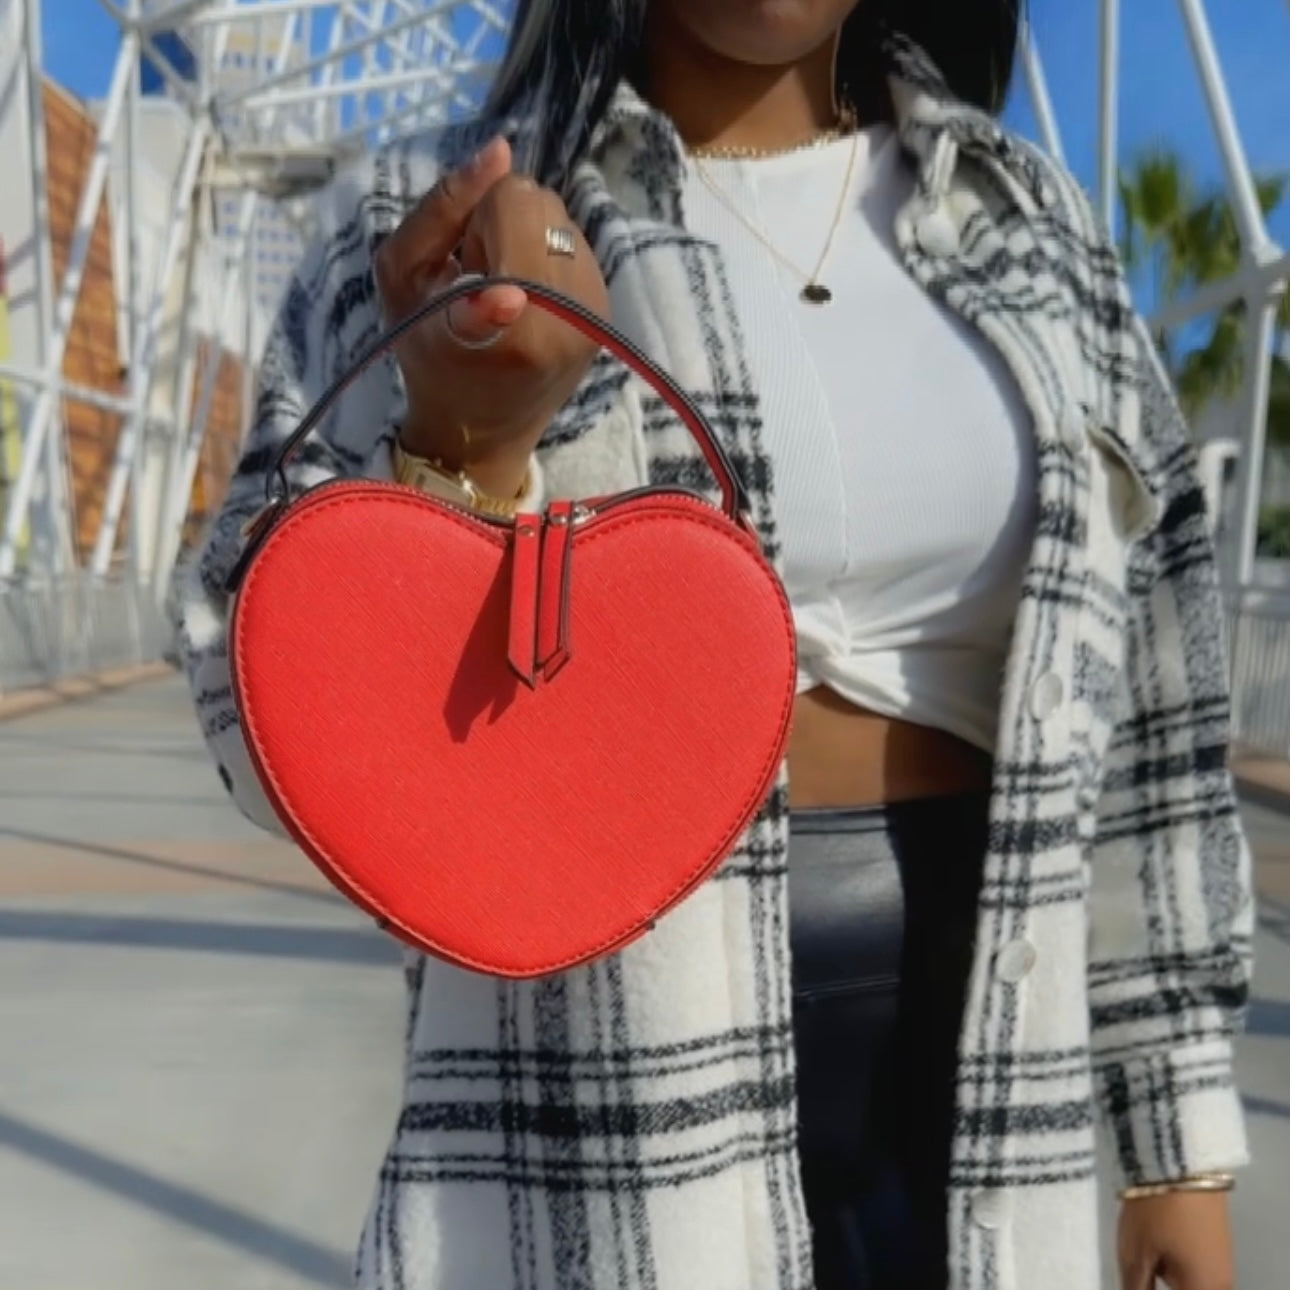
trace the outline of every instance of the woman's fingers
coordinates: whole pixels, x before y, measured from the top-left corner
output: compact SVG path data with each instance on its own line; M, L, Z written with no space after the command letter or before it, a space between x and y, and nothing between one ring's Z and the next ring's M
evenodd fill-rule
M437 280L461 240L477 206L495 184L511 171L511 149L504 138L491 140L465 167L446 173L381 245L374 256L374 275L385 310L392 319L404 316L424 299L428 287Z

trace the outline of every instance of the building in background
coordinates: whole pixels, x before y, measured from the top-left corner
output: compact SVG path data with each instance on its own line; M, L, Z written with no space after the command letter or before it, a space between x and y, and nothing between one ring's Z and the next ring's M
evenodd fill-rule
M306 61L306 52L299 38L291 39L286 19L278 18L252 24L232 24L227 28L225 45L211 65L214 94L232 96L257 88L269 78ZM252 279L258 315L257 339L261 339L304 248L301 231L288 206L260 198L249 249ZM242 212L243 194L225 189L215 197L215 226L220 237L232 246L237 241ZM256 136L257 115L236 103L221 111L221 125L232 134Z
M136 318L147 311L160 265L174 186L191 128L191 116L172 96L145 93L139 105L132 217L122 132L113 137L106 185L94 211L79 211L94 165L103 104L83 102L46 77L33 96L22 57L21 7L0 3L0 79L9 88L0 115L0 154L6 161L6 182L0 186L0 242L4 248L0 290L0 366L14 373L40 373L49 359L54 314L78 240L86 251L65 332L47 443L47 464L37 477L30 522L24 521L16 547L17 567L69 574L86 566L98 539L121 439L122 404L129 397L137 331L130 313L133 292ZM143 424L144 456L135 481L140 490L165 488L175 445L192 421L205 383L201 359L178 362L185 328L210 359L209 425L191 492L197 524L222 493L240 439L246 367L237 319L239 290L219 256L203 246L210 213L196 202L182 226L181 268L193 253L194 289L186 292L183 270L168 285L149 369L153 373ZM28 377L0 375L0 516L4 515L21 466L20 443L38 407L42 385ZM162 539L160 520L136 521L133 495L125 504L110 547L116 569L132 541L154 550ZM44 172L35 149L34 104L43 122ZM140 88L155 87L157 77L141 67ZM183 50L169 41L170 55L184 67Z
M254 138L263 115L245 107L239 97L257 90L265 81L307 61L307 51L290 17L270 17L253 22L232 22L217 28L205 28L190 37L178 32L160 32L156 44L174 68L195 80L199 66L205 67L208 81L204 89L221 102L217 126L229 137ZM256 205L249 243L244 249L241 232L248 217L245 192L231 187L216 188L213 198L214 231L229 258L246 265L254 297L255 316L251 347L258 350L290 276L304 249L302 231L288 206L262 198L249 198ZM141 86L148 99L168 101L181 108L168 81L145 56L141 61ZM165 9L173 6L173 0L153 0L143 8Z

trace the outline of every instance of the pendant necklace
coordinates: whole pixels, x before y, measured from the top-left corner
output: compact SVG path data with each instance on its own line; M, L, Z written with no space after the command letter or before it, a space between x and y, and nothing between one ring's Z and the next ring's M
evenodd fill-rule
M755 152L751 150L691 152L697 174L722 205L739 220L752 235L786 267L805 282L799 298L812 305L823 305L833 300L833 292L819 279L834 243L850 191L859 144L859 135L852 124L852 144L846 174L826 243L813 273L808 274L784 255L770 240L738 207L711 177L702 164L700 156L731 158L747 158L783 155L772 152ZM816 147L840 137L840 132L836 127L804 147ZM801 147L787 151L800 151Z

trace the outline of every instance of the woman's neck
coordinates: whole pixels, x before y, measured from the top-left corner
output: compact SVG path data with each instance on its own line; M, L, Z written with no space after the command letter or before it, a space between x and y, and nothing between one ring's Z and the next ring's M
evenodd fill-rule
M829 41L797 63L778 67L756 66L729 60L696 42L665 19L647 24L645 44L646 83L640 87L652 104L671 118L686 145L693 147L730 147L772 150L791 147L838 123L838 106L834 100L834 41Z

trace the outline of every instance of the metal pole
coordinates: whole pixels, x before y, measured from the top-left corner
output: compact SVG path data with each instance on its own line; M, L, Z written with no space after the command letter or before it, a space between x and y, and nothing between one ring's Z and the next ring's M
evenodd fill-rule
M279 67L273 74L256 79L254 84L218 97L217 106L226 107L252 99L263 100L274 89L317 73L328 74L346 60L363 54L365 71L371 73L377 68L373 56L375 49L383 43L391 43L404 33L436 23L442 12L450 10L452 5L446 2L390 22L384 20L389 1L385 1L368 34L357 40L341 45L336 34L342 17L338 14L333 31L333 43L325 53L296 65ZM329 82L330 76L326 75L321 83Z
M386 91L413 88L423 83L427 76L437 80L445 80L444 74L430 66L396 73L389 73L366 80L357 85L347 82L325 86L308 86L293 90L281 89L262 93L258 85L253 93L242 97L241 101L249 112L264 112L289 104L312 103L316 97L328 99L358 94L373 94ZM480 60L473 60L462 64L454 70L460 76L472 75L493 66ZM464 95L455 95L464 106L470 102Z
M232 321L231 307L237 302L236 292L226 292L213 334L209 339L197 403L183 449L180 464L170 481L161 537L158 544L155 580L159 594L163 596L182 540L182 532L201 455L201 449L212 408L222 357L223 336ZM231 273L241 266L245 274L253 276L255 251L250 239L258 207L257 194L250 192L243 194L235 234L225 263ZM210 55L202 70L202 97L210 102L210 73L221 64L232 23L226 22L215 29ZM244 338L246 373L242 392L244 411L254 393L250 386L252 358L249 344ZM254 283L247 283L243 302L248 312L243 321L246 334L253 330ZM287 22L281 45L281 56L285 61L293 33L292 24ZM278 114L275 110L264 122L266 129L273 124Z
M1100 0L1100 83L1098 199L1103 222L1111 236L1115 237L1117 195L1117 173L1119 122L1118 117L1120 12L1119 0Z
M374 0L371 17L371 29L366 39L369 43L363 54L363 79L368 80L376 76L380 69L378 54L380 46L379 42L388 20L390 7L389 0ZM391 104L391 94L387 91L381 98L381 110L383 115L389 112ZM401 31L401 23L409 21L406 16L402 19L388 25L397 31ZM394 49L392 41L388 47Z
M158 586L163 598L161 570L165 569L165 580L169 579L182 542L183 531L201 458L201 453L218 383L218 377L224 350L217 337L209 341L203 352L201 380L191 425L184 444L175 487L170 496L166 519L166 530L158 564Z
M253 81L266 76L266 23L262 20L254 23L254 60L252 77ZM262 133L258 121L253 117L248 117L246 122L252 141L258 141Z
M1268 240L1267 231L1250 167L1241 139L1202 0L1178 0L1226 172L1235 216L1243 244L1250 250L1261 248Z
M1064 162L1064 150L1042 63L1034 37L1033 27L1027 22L1024 30L1022 43L1023 63L1029 93L1044 145L1051 155L1060 162Z
M140 386L147 384L148 371L142 360L143 294L142 239L138 225L141 212L139 188L140 68L130 77L124 114L125 174L128 263L128 352L130 356L129 387L132 406L138 408ZM120 427L112 479L116 478L121 460L127 461L132 482L133 513L128 530L128 552L133 579L137 582L141 574L142 549L139 507L137 440L140 436L137 415L133 413ZM107 563L100 569L96 567L105 529L112 529L106 560L112 557L118 525L110 509L112 499L110 487L107 493L92 565L93 573L107 572ZM137 31L142 10L141 0L128 0L128 19L131 30ZM162 285L162 273L158 264L154 291Z
M61 379L54 383L60 398L73 403L83 403L109 413L124 415L128 413L130 405L127 399L112 395ZM39 390L47 384L44 374L0 363L0 379L9 381Z
M244 429L250 425L253 414L254 396L254 369L255 329L257 309L257 262L259 254L258 227L259 202L257 198L253 203L243 262L243 282L244 298L242 356L243 361L241 406L242 410L242 425Z
M186 247L184 275L170 402L174 417L173 430L167 446L163 485L156 512L153 539L153 594L158 604L164 603L170 576L171 555L168 549L169 520L178 486L186 439L185 426L191 411L195 369L196 328L193 317L198 297L197 288L201 225L198 203L194 203L186 218Z
M1247 341L1245 408L1246 422L1237 474L1238 526L1231 559L1238 588L1248 585L1254 573L1266 440L1267 405L1270 385L1271 351L1275 336L1275 306L1279 293L1275 285L1269 292L1246 296L1250 329ZM1178 0L1226 173L1233 214L1239 230L1245 267L1256 266L1275 258L1249 163L1242 143L1202 0Z
M1252 322L1247 339L1247 388L1245 404L1246 432L1243 436L1244 451L1239 456L1237 473L1238 525L1234 547L1234 567L1232 571L1237 589L1244 589L1254 583L1258 529L1261 507L1271 369L1280 291L1274 289L1261 301L1250 300L1247 312Z
M201 453L218 383L218 378L223 359L222 336L231 315L230 302L236 298L230 292L225 299L214 337L209 339L203 354L201 383L191 425L185 443L176 486L170 497L166 525L165 541L160 553L159 568L165 567L167 579L177 557L197 472L200 465Z
M36 359L43 376L47 376L50 364L48 337L54 322L53 282L54 278L48 186L47 126L44 112L43 61L40 0L28 0L18 13L23 22L25 73L27 85L34 214L34 271L36 282ZM63 436L49 435L44 446L45 490L42 506L49 571L60 575L72 562L72 502L67 480ZM29 431L23 453L24 461L33 440Z
M9 503L0 544L0 578L11 576L15 568L17 541L27 513L35 483L39 460L45 448L57 402L54 383L60 374L75 307L82 286L92 235L109 168L113 141L138 53L138 42L132 32L124 34L98 132L94 159L90 168L78 208L73 239L49 337L46 367L48 383L38 396L32 412L18 474Z
M155 44L148 28L137 26L133 28L139 43L139 50L146 55L178 101L195 112L200 106L195 97L191 87L165 53ZM122 31L130 27L129 14L112 0L98 0L100 6L119 23Z
M320 71L318 84L327 85L331 83L338 65L336 55L344 40L347 20L347 6L339 5L332 16L327 45L327 63ZM319 98L313 106L314 124L315 133L320 137L324 135L330 106L326 99Z
M132 361L131 412L120 433L115 461L107 489L102 520L91 562L91 570L97 576L105 575L110 566L128 482L133 472L146 421L151 369L169 287L183 242L189 210L208 136L209 125L203 120L194 123L173 192L168 227L157 269L148 314L139 330Z
M1263 251L1248 259L1246 264L1233 275L1198 289L1188 296L1157 311L1151 319L1152 330L1172 330L1198 317L1215 312L1242 298L1262 298L1273 286L1290 282L1290 253L1270 244Z
M191 19L200 11L214 8L219 0L183 0L160 10L156 10L141 22L142 29L149 32L172 30Z

